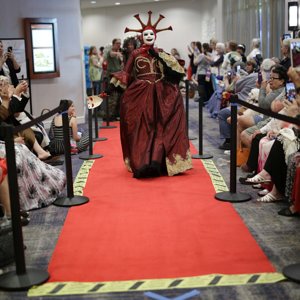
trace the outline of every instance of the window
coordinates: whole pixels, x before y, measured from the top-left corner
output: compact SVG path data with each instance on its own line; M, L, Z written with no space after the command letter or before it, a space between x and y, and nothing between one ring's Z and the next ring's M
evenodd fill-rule
M29 60L29 70L31 79L54 78L60 76L58 56L57 33L57 19L33 18L24 18L26 45L27 56Z

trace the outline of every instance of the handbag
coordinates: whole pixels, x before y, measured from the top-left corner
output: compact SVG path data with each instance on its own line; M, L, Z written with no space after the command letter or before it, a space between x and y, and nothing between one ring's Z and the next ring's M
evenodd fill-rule
M241 143L239 147L237 150L237 166L240 167L241 165L246 163L248 159L250 151L250 148L242 147Z

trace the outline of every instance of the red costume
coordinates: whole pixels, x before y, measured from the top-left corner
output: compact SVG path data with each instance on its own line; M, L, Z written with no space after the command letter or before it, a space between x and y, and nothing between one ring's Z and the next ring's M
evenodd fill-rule
M174 57L160 50L153 48L156 33L165 29L157 30L156 26L163 16L159 18L155 25L151 25L151 12L149 12L149 20L147 26L140 21L138 14L135 16L140 22L143 28L139 32L143 32L144 44L138 49L134 50L128 60L124 70L113 74L112 83L126 89L121 100L120 125L123 156L126 165L136 178L158 176L165 173L171 176L185 171L192 168L188 137L187 137L185 116L182 96L178 86L179 81L184 73L184 69ZM127 29L125 31L139 31ZM153 37L151 41L150 33Z

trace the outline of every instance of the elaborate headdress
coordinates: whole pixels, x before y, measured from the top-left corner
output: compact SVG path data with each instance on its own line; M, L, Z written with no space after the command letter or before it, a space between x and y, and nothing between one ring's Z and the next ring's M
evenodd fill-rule
M141 29L130 29L127 27L126 27L124 32L137 32L141 33L145 30L152 29L155 34L162 31L168 30L172 30L172 27L170 26L166 28L162 29L158 29L156 28L159 22L164 18L165 18L164 16L160 14L158 19L153 25L151 19L152 11L149 11L148 14L148 20L147 24L144 24L141 20L139 14L134 15L134 16L140 23L142 27Z

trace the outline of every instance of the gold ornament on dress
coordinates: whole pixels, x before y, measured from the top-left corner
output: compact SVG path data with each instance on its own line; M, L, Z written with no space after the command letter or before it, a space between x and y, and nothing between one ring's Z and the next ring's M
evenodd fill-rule
M168 158L166 158L166 162L168 174L170 176L172 176L185 171L192 168L192 160L190 150L187 150L186 156L184 159L181 155L177 154L173 154L174 160L173 164Z
M114 77L113 76L110 82L112 84L116 87L120 86L121 88L125 90L127 87L128 86L124 84L119 80Z
M185 74L184 68L180 65L175 57L166 53L167 52L158 52L159 57L166 63L168 67L169 67L173 70L179 73L184 74Z
M130 166L130 161L128 157L126 157L124 161L125 165L129 172L132 172L132 170Z

